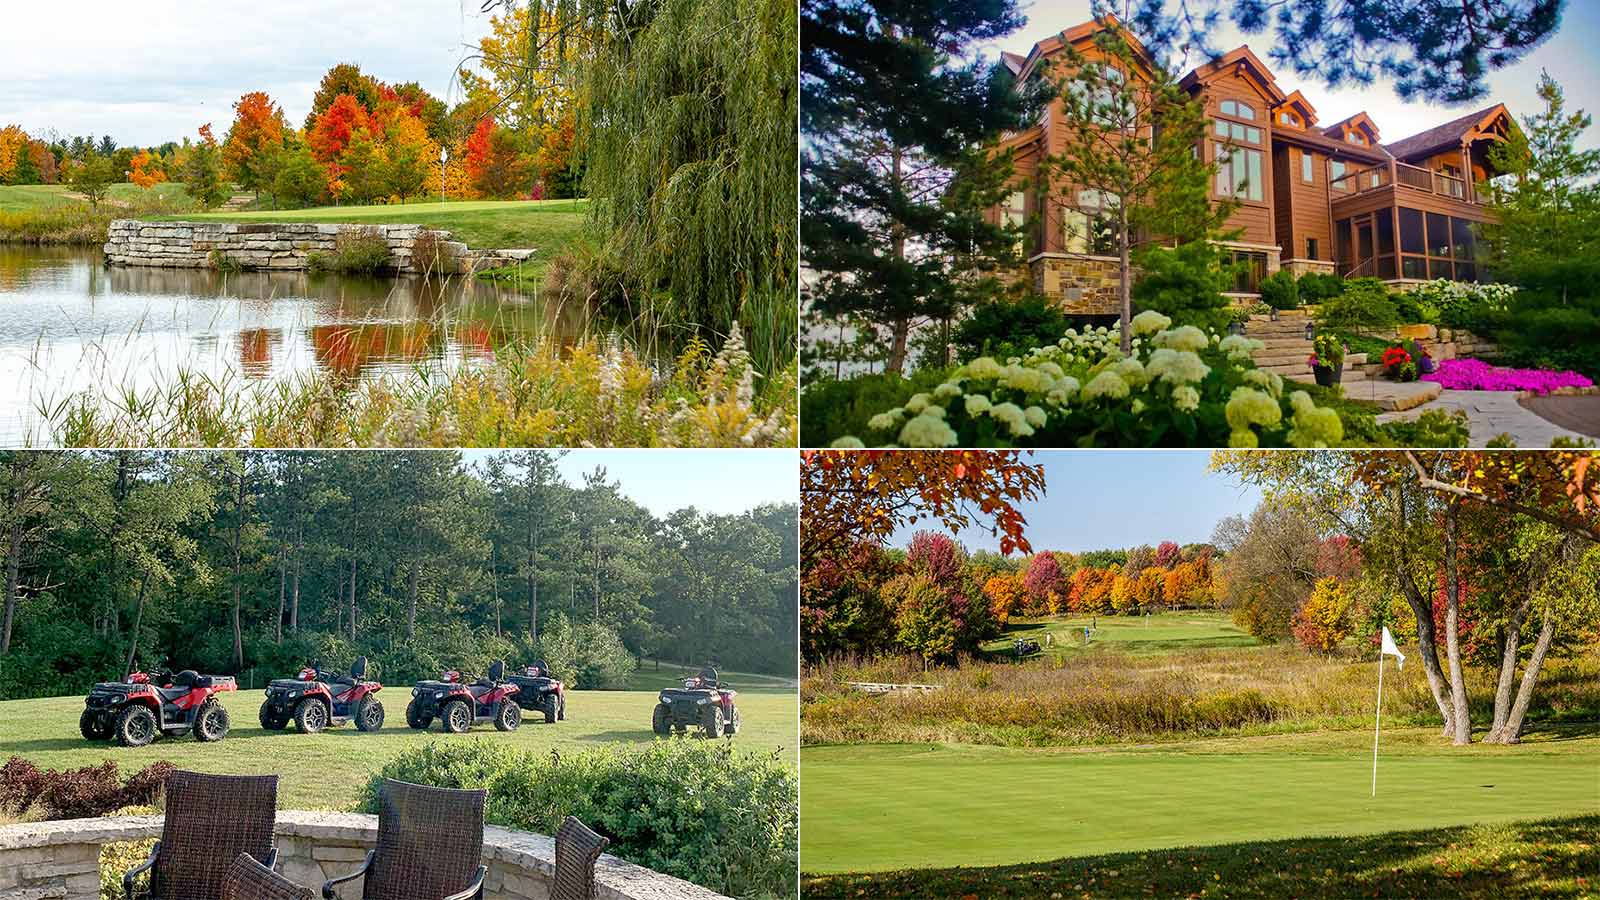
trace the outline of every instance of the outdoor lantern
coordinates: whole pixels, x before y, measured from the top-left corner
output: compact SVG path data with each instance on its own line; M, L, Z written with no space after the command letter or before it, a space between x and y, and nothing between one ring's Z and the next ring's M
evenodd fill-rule
M1276 307L1272 307L1269 311L1269 320L1274 322L1278 320L1278 311Z
M1305 338L1308 342L1314 339L1314 324L1312 321L1308 320L1305 326Z
M1238 321L1230 322L1229 329L1230 334L1235 335L1242 335L1245 329L1243 323Z

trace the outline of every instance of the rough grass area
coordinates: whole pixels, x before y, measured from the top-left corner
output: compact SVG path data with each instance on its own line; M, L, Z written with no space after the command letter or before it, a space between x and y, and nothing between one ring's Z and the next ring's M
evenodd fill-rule
M853 875L807 877L802 886L804 897L1121 897L1336 898L1359 897L1547 898L1593 898L1600 885L1600 816L1591 815L1509 823L1394 832L1366 836L1278 840L1094 856L989 868L946 868Z
M171 213L190 206L192 202L182 184L160 184L148 190L130 184L113 185L97 209L62 185L0 186L0 243L96 246L106 242L109 223L115 218Z
M1002 637L983 643L982 648L993 660L1002 661L1013 657L1013 642L1019 638L1040 642L1042 656L1073 656L1110 650L1144 654L1203 649L1261 647L1259 641L1233 623L1226 614L1214 611L1174 611L1143 616L1053 617L1034 619L1012 619ZM1084 633L1085 627L1092 629L1086 644Z
M613 742L649 742L656 739L650 727L656 691L573 691L568 698L568 720L546 726L538 715L527 715L520 730L503 734L490 725L479 725L466 735L441 734L437 722L426 735L407 728L403 717L411 686L389 685L378 695L387 712L383 730L364 734L349 724L314 735L263 731L256 718L263 694L260 688L222 695L233 725L226 740L206 745L189 736L160 739L141 749L83 740L77 729L83 698L68 697L0 702L0 722L4 722L4 737L0 739L0 763L16 754L46 768L75 768L114 760L125 775L160 759L194 771L237 774L279 774L279 805L285 808L340 809L352 806L369 775L404 749L429 740L485 740L529 750L588 747ZM746 748L780 751L797 765L796 700L793 690L762 690L736 682L744 728L732 740Z
M581 200L440 202L368 206L322 207L298 210L195 213L165 218L196 221L345 223L367 225L392 224L417 224L449 231L473 248L538 250L533 266L543 265L569 243L578 238L584 226L587 201Z
M1292 645L1133 653L1109 649L1110 640L1098 650L1077 651L1025 662L978 662L924 674L915 659L885 658L868 663L834 662L808 667L802 681L804 743L808 744L946 742L1022 747L1097 745L1232 735L1292 733L1371 726L1377 662L1312 656ZM1529 722L1600 722L1600 651L1599 647L1578 658L1547 661L1529 712ZM1384 716L1395 725L1437 726L1440 720L1419 664L1389 671L1385 679ZM1488 721L1493 695L1492 672L1467 670L1474 721ZM847 681L940 683L941 690L873 696L848 688Z
M30 185L0 186L0 212L19 212L64 205L81 205L87 207L89 203L68 186L58 185ZM183 183L168 182L156 185L148 190L129 183L111 185L106 199L102 201L101 208L110 210L143 202L158 201L173 203L188 203L190 198Z

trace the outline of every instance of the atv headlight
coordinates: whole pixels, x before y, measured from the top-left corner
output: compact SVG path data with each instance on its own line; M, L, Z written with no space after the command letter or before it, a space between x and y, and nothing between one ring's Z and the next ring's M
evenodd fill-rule
M702 706L707 705L709 701L706 699L701 699L697 701L697 705Z
M446 696L444 692L436 692L434 695L434 699L442 699Z
M293 691L290 691L288 695L289 699L294 699L300 696L301 692L297 690Z

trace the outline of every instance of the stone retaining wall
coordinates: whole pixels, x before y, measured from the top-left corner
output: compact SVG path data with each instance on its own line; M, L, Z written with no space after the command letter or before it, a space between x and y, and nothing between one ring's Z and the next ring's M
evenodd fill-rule
M313 253L333 254L340 234L369 232L382 237L389 247L392 271L407 274L422 274L413 263L413 249L420 234L429 233L437 242L445 273L471 273L515 264L533 256L533 250L473 250L446 231L427 229L419 225L362 225L301 223L149 222L137 220L113 220L104 250L106 265L175 268L217 268L219 258L246 270L307 270Z
M99 900L99 853L103 844L159 837L163 825L161 816L129 816L28 823L0 827L0 900ZM353 871L376 843L377 819L372 815L279 810L276 823L277 870L290 879L319 892L324 880ZM488 868L484 889L489 900L548 900L554 860L553 837L492 826L485 827L482 861ZM597 897L601 900L722 900L721 895L690 883L607 855L601 857L596 868ZM359 881L342 886L340 897L360 897Z

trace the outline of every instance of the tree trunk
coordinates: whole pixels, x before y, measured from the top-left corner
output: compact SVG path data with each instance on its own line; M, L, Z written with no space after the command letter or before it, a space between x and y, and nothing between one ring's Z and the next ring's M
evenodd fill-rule
M1446 600L1446 643L1453 707L1453 743L1457 745L1469 744L1471 731L1458 630L1460 598L1460 575L1458 561L1458 526L1459 506L1453 502L1446 512L1445 521L1444 561Z
M495 630L497 638L502 636L501 603L498 591L497 545L491 540L491 578L495 620Z
M1402 569L1395 572L1403 593L1412 610L1418 626L1418 654L1421 658L1427 682L1443 721L1442 735L1447 736L1453 734L1454 707L1451 690L1445 679L1437 651L1437 640L1431 605L1418 589L1409 572Z
M891 346L885 366L885 373L902 373L906 362L907 344L911 322L909 317L901 317L894 320L891 325L892 337ZM898 192L902 189L904 153L898 146L891 149L891 191ZM906 236L903 224L896 222L891 225L891 253L894 260L904 261L906 248Z
M348 610L349 620L348 624L350 641L355 641L357 632L357 565L356 560L352 558L350 565L350 574L348 604Z
M286 602L287 569L288 565L287 554L287 546L281 548L282 554L279 561L280 581L278 610L274 625L274 641L281 644L282 638L282 627Z
M1520 630L1531 608L1531 596L1526 596L1515 610L1507 623L1503 646L1502 660L1498 676L1491 727L1484 741L1497 744L1508 719L1512 695L1512 684L1514 679L1520 638Z
M245 512L244 507L246 484L245 465L242 461L237 481L236 506L236 519L233 536L232 623L234 666L236 672L242 670L243 666L241 614L242 565L241 544Z
M1520 742L1520 734L1542 664L1551 644L1555 630L1556 618L1552 609L1546 608L1543 613L1541 630L1527 665L1513 705L1507 719L1498 736L1498 743L1513 744Z
M528 632L530 641L536 642L538 638L538 623L539 605L537 575L538 524L537 518L530 518L526 558L528 601ZM529 477L533 477L531 471Z
M136 603L135 617L123 674L125 676L132 672L140 635L142 616L149 576L146 574L141 580Z
M407 616L406 633L408 638L414 637L415 633L416 609L418 591L419 565L413 560L410 569L407 592Z
M21 512L16 502L17 491L14 485L9 494L9 513L12 519L8 541L5 595L3 621L0 625L0 656L9 653L16 606L18 601L23 524Z
M291 633L298 634L298 617L300 602L300 586L303 561L303 526L297 526L294 559L294 567L291 585L291 598L289 614L289 620Z
M1118 205L1119 225L1119 276L1120 324L1121 328L1120 347L1124 354L1131 354L1131 276L1130 243L1128 212L1125 205L1119 201Z
M891 344L885 367L885 373L899 373L903 372L908 352L908 341L910 325L910 319L901 318L893 321L891 325Z

